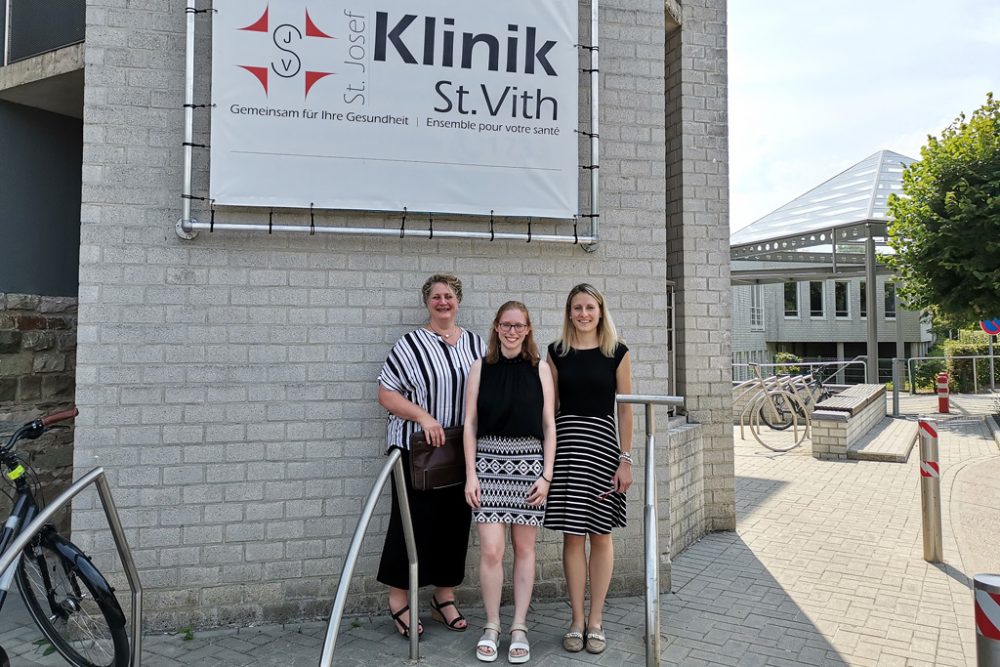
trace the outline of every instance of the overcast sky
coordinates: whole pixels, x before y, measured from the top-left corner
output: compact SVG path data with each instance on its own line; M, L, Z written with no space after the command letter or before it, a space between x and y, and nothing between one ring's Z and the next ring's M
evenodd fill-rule
M731 230L740 229L877 151L885 148L916 158L929 133L938 136L962 111L969 115L984 103L989 90L1000 96L1000 0L739 0L728 0L731 203Z

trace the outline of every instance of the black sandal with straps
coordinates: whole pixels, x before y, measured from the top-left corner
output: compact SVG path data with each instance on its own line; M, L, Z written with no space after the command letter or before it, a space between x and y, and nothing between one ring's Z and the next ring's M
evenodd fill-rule
M464 632L468 627L466 619L458 609L453 599L439 604L435 596L432 595L431 604L432 609L431 614L432 619L441 623L450 630L458 632ZM457 615L449 624L442 610L449 606L454 607ZM466 621L466 625L461 627L456 624L462 621Z
M410 608L407 604L398 611L394 613L389 609L391 617L397 626L397 632L403 637L409 639L410 635L409 630L409 624L402 619L408 615ZM418 621L418 637L422 635L424 630L422 624Z

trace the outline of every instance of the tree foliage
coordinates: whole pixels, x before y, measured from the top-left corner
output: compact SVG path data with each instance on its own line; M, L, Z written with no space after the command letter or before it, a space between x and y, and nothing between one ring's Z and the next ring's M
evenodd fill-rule
M975 320L1000 317L1000 103L989 93L985 104L968 118L962 113L938 138L931 136L921 151L921 159L905 169L903 176L903 196L891 196L889 200L889 244L896 252L886 258L902 281L901 294L909 309L926 308L957 320Z

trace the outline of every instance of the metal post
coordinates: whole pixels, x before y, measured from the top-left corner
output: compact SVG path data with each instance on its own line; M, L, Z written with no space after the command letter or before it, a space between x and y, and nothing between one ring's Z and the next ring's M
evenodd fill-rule
M991 392L996 393L994 359L994 335L988 335L989 347L990 378Z
M978 393L978 384L977 369L976 358L974 355L972 358L973 373L972 374L973 376L974 394Z
M880 314L884 315L884 308L880 310L876 298L876 282L877 278L876 269L876 247L872 225L866 223L867 236L865 248L865 255L866 285L868 309L867 328L867 355L866 382L870 384L878 384L878 323Z
M137 567L128 548L124 532L111 491L109 484L105 475L101 474L95 477L95 484L104 510L105 516L115 539L119 556L132 592L132 604L131 617L133 633L130 649L130 666L135 666L141 664L142 649L142 589Z
M918 431L920 438L920 460L922 523L924 558L927 562L936 563L943 562L940 498L940 476L938 434L935 421L921 418L918 423Z
M974 591L975 621L976 625L977 667L1000 667L1000 575L994 574L978 574L973 577Z
M892 381L893 385L892 402L892 413L893 417L899 417L900 413L900 388L901 380L900 365L901 359L897 358L892 359Z
M3 9L5 18L4 26L3 45L2 55L0 53L0 64L7 66L10 62L10 53L12 37L12 29L11 25L12 17L11 0L5 0Z
M418 573L418 562L416 546L408 497L405 480L402 458L398 458L394 464L394 478L403 528L409 566L409 589L408 593L410 640L410 656L413 661L419 659L418 591L419 578Z
M334 652L352 575L359 555L364 536L373 514L375 506L388 480L390 473L394 472L397 480L397 489L410 568L410 587L409 591L410 607L410 656L411 660L419 660L419 635L416 622L417 565L416 560L416 551L408 502L404 480L402 491L398 485L404 474L403 470L400 450L394 448L389 453L388 460L381 470L365 502L347 553L334 601L320 660L320 667L332 667Z
M655 473L655 466L648 463L655 460L655 421L653 404L646 403L645 408L646 448L644 524L645 544L646 586L645 594L646 608L646 667L654 667L659 665L660 647L660 627L659 570L657 536L658 532L656 506L657 500Z
M645 643L646 647L646 667L658 667L660 663L660 623L658 525L656 507L657 502L655 464L655 430L654 405L681 406L685 402L681 396L617 395L617 403L645 404L646 443L644 481L645 485L644 532L646 589L645 593L646 613ZM666 433L669 440L669 421Z

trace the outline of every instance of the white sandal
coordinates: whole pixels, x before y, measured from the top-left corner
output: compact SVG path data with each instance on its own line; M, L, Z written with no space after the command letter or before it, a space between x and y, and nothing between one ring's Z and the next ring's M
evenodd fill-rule
M501 629L498 624L487 622L484 626L484 632L476 647L476 655L479 660L483 662L493 662L497 660L498 654L498 647ZM491 639L488 633L495 632L497 638ZM492 653L485 653L481 651L484 648L492 650Z
M513 624L511 627L511 641L508 652L508 661L512 664L521 664L530 661L530 646L527 640L527 636L528 628L523 624ZM525 637L525 641L513 641L513 633L518 631L524 633ZM514 650L524 650L524 655L513 655Z

